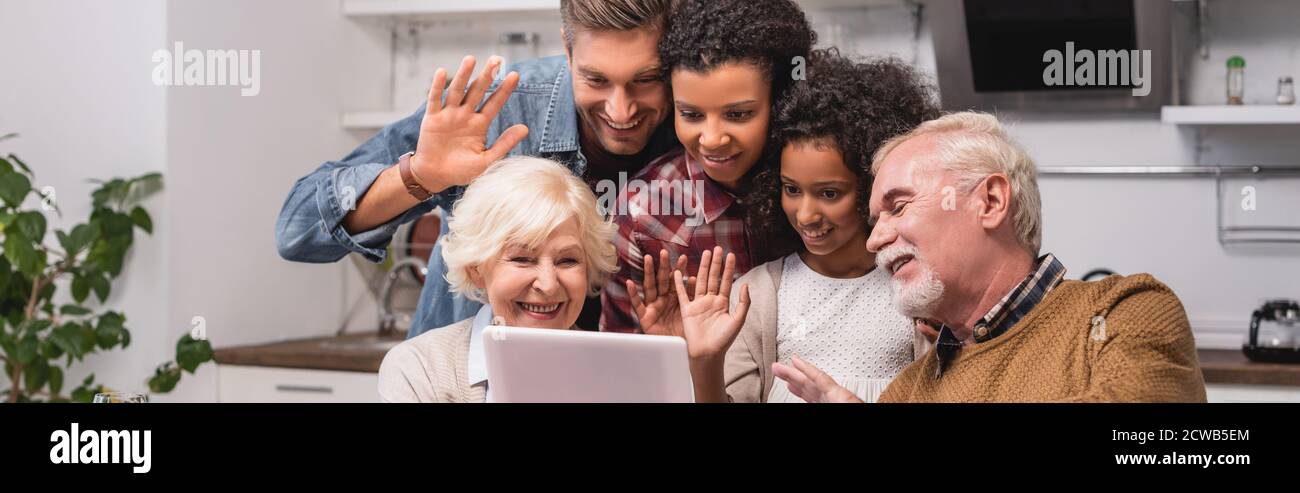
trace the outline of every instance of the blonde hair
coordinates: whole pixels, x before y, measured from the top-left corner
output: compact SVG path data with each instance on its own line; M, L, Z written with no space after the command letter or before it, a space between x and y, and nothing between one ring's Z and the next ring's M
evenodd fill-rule
M967 111L948 114L936 119L925 122L909 132L889 140L878 149L873 158L872 173L877 174L885 157L902 143L915 137L934 135L937 141L937 164L943 169L959 174L959 186L961 193L968 193L985 177L998 173L1005 175L1010 183L1011 191L1010 208L1019 243L1036 257L1040 249L1042 232L1041 199L1037 183L1036 166L1032 159L1007 133L995 116L983 112Z
M571 219L576 220L587 269L589 295L594 296L617 266L617 255L612 240L616 227L599 212L594 195L585 183L563 166L551 160L532 157L513 157L496 162L471 183L454 206L448 224L449 232L442 240L442 254L448 269L447 276L451 291L483 303L487 302L485 293L472 282L468 272L496 257L507 247L537 248L562 224Z

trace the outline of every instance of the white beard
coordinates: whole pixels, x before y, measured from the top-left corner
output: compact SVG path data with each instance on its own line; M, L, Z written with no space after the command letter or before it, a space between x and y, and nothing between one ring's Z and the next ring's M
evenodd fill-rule
M945 288L935 271L925 264L917 265L923 268L921 278L909 284L905 284L899 281L893 281L894 298L897 309L904 316L912 318L932 318L938 306L942 299Z
M904 316L912 318L932 318L943 296L945 288L937 273L919 256L919 251L913 246L900 246L888 248L877 255L877 265L892 275L894 273L887 267L902 255L911 255L912 261L921 271L919 279L907 284L897 280L892 280L893 296L897 310Z

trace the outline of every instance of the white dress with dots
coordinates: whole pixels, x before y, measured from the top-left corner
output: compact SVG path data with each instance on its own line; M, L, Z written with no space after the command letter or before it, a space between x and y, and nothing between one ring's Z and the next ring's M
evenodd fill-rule
M815 365L866 402L874 402L897 374L914 360L913 337L914 330L911 320L898 313L892 301L892 289L888 275L878 268L858 278L842 279L828 277L811 270L796 253L785 258L777 296L778 300L777 359L789 365L794 355ZM776 377L767 402L803 402L790 392L785 382Z

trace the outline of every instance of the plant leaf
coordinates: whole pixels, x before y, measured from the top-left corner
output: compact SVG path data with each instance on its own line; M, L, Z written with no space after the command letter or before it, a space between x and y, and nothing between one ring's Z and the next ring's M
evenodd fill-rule
M102 186L92 192L92 205L97 209L104 207L109 197L110 191L104 186ZM92 182L96 182L93 179Z
M60 313L64 315L83 316L92 313L89 309L78 305L68 304L60 306Z
M43 319L38 319L36 320L29 320L25 325L24 335L29 335L36 336L42 331L49 328L52 324L51 320Z
M8 333L0 332L0 349L2 349L7 359L6 363L12 361L16 358L17 351L17 347L12 338ZM4 373L7 375L11 373L9 370Z
M123 326L125 319L122 315L110 311L100 316L95 331L98 344L101 349L109 349L121 343L123 339L125 330Z
M88 224L79 224L73 228L69 236L72 245L74 250L79 251L91 244L99 237L100 231L96 223L90 223Z
M132 182L139 183L146 183L157 182L162 179L162 174L159 172L151 172L132 179Z
M79 359L86 354L94 353L96 350L97 335L93 326L88 323L79 326L79 332L81 348L83 348L83 353L77 358Z
M39 242L45 235L47 222L45 216L37 212L32 211L19 213L14 219L12 224L5 229L8 230L11 228L16 228L29 238Z
M147 212L141 206L137 206L131 210L130 217L135 225L150 234L152 234L152 227L153 227L151 219Z
M35 279L41 272L43 265L38 265L39 259L31 241L20 231L6 231L4 245L4 255L16 269L26 275L31 279Z
M24 199L31 189L31 182L27 177L19 173L12 171L0 173L0 198L11 207L19 207Z
M181 369L172 362L167 362L156 368L155 373L152 377L148 379L148 385L151 392L158 393L164 393L169 392L175 388L181 377Z
M41 356L47 359L56 359L64 354L62 349L56 345L48 338L40 342L40 352Z
M33 176L33 172L29 166L17 156L12 153L8 155L10 161L18 165L29 177ZM16 134L9 134L9 136L16 136ZM0 137L0 141L4 139L4 137Z
M94 394L99 392L102 386L93 384L95 375L92 373L83 380L82 384L72 391L70 399L74 402L87 403L92 402Z
M68 250L68 245L70 241L70 237L63 230L55 229L55 235L57 240L59 244L70 257L75 254Z
M26 273L31 276L32 279L36 279L38 275L42 274L48 265L47 258L47 253L43 250L35 250L35 261L29 266L30 270Z
M210 344L207 340L194 340L191 335L187 333L177 343L176 361L181 368L190 373L193 374L199 365L212 359L213 355L213 351Z
M123 263L132 241L129 235L110 237L106 235L92 247L84 265L110 274L114 277L120 274ZM131 228L131 224L128 219L127 227Z
M104 208L117 205L125 197L127 190L128 182L120 178L116 178L104 183L92 193L92 200L94 208Z
M81 336L81 329L80 325L74 322L65 322L51 333L48 339L71 357L79 357L84 353Z
M110 292L110 284L108 278L102 274L97 274L90 277L90 286L102 304L105 302Z
M56 287L54 283L44 284L38 296L38 299L44 301L46 306L42 308L48 312L46 313L51 313L52 307L49 300L53 297Z
M90 288L90 283L88 275L74 275L71 284L71 293L74 300L78 303L83 302L89 294Z
M110 211L103 216L103 233L105 237L111 238L130 234L134 223L131 217L125 214Z
M69 234L59 230L55 232L60 245L64 250L68 257L74 257L82 250L92 243L98 237L98 230L90 224L79 224L74 227Z
M25 367L23 372L25 387L28 392L36 392L43 388L48 381L49 371L48 363L44 360L35 360L33 364Z
M21 365L28 365L36 358L39 343L38 339L33 335L28 335L19 341L16 350L16 358Z
M48 378L50 393L56 395L62 390L64 376L63 371L60 367L50 365Z
M3 298L4 293L6 293L10 279L10 268L11 266L9 262L4 256L0 255L0 298ZM0 319L0 329L3 329L3 321Z

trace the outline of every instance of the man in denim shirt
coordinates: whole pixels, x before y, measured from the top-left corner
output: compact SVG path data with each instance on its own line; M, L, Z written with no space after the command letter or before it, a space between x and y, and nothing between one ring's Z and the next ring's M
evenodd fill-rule
M479 75L472 78L475 60L467 56L447 87L447 71L438 69L426 104L411 116L389 125L342 160L328 162L295 183L276 222L278 253L287 260L318 263L335 262L354 251L375 262L382 262L396 227L440 207L447 213L468 183L499 158L519 154L545 157L564 163L594 186L602 180L618 181L619 172L632 175L652 159L677 146L670 118L671 102L658 58L657 48L671 0L561 0L566 55L516 63L505 77L497 79L502 60L493 56ZM409 337L475 316L480 304L449 293L440 246L435 246ZM588 302L578 326L595 329L600 302Z

